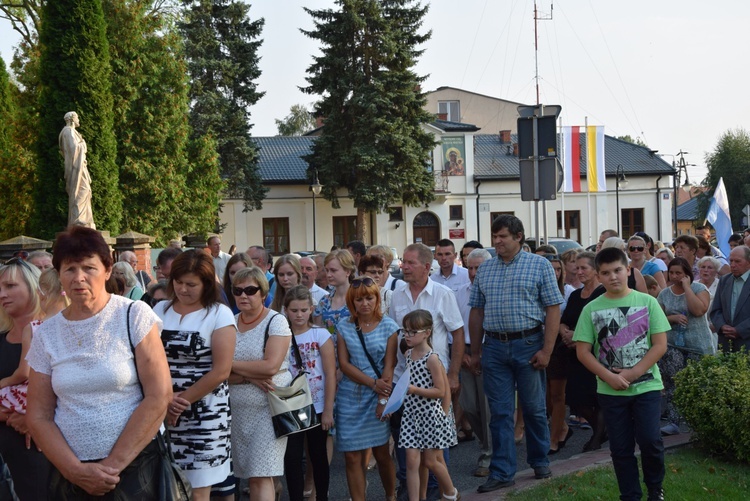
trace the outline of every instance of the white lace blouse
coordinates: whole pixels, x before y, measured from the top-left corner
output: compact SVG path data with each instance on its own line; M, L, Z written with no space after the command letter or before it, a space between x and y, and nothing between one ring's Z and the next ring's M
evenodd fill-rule
M52 388L57 398L54 420L78 460L98 460L107 457L135 409L142 400L142 391L137 378L133 355L128 338L126 316L128 305L133 302L130 315L130 334L134 346L141 342L155 324L161 329L162 323L145 302L131 300L113 294L107 305L95 316L81 321L69 321L60 313L46 320L35 333L26 359L34 371L51 376Z

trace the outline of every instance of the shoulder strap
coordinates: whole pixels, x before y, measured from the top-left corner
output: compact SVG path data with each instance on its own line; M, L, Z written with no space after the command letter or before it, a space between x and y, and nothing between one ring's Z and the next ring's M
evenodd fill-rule
M126 314L126 319L127 333L128 339L133 357L133 361L134 365L139 386L141 387L142 395L143 393L143 389L138 372L135 348L131 338L130 319L130 313L134 302L131 302L128 306Z
M394 279L391 283L390 290L393 291L395 290L395 288L400 280L401 279L395 278Z
M295 359L300 372L306 372L303 363L298 345L296 341L296 337L292 329L291 320L287 317L291 333L292 350L294 353Z
M269 331L272 320L280 313L275 313L269 320L266 326L264 336L264 342L263 347L264 345L264 352L269 336Z
M368 360L378 379L382 378L381 377L381 373L378 369L374 361L368 351L365 342L363 334L359 325L358 321L355 321L355 328L365 354Z

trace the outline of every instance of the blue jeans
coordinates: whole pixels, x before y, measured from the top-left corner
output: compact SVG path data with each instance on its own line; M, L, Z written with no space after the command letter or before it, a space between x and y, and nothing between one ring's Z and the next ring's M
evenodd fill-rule
M611 455L619 487L621 500L640 500L642 495L637 460L634 453L636 441L640 449L644 482L649 489L661 488L665 474L663 441L660 432L661 391L651 391L635 396L615 396L599 394L598 397L609 437Z
M485 393L488 399L491 416L490 427L492 438L492 457L489 468L491 477L503 481L509 481L514 478L516 471L516 453L514 435L515 393L517 388L519 401L523 412L527 445L527 461L531 467L548 466L550 461L547 456L550 446L549 430L547 422L545 397L546 391L545 370L536 370L529 362L535 353L543 347L543 333L540 332L527 337L505 342L486 336L481 359Z

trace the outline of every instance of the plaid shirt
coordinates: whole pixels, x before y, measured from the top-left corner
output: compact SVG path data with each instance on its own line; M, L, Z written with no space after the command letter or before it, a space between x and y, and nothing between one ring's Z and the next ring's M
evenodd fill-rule
M473 308L484 308L483 328L487 331L504 332L515 332L534 328L545 322L545 307L563 303L563 297L560 292L552 265L542 256L520 251L507 263L499 257L487 261L480 266L472 287L469 305Z

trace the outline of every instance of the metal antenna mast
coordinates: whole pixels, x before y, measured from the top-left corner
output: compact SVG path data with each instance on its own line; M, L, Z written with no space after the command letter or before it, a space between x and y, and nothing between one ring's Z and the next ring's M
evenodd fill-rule
M534 24L535 46L535 71L536 93L536 104L539 105L540 103L539 77L538 64L538 21L543 20L553 20L553 3L550 4L550 12L548 17L541 17L537 9L537 4L535 0L534 5Z

